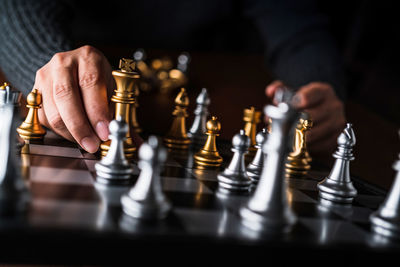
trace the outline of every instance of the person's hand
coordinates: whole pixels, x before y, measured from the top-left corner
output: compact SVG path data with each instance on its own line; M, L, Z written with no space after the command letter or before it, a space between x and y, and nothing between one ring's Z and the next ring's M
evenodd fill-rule
M50 61L36 72L34 88L37 88L41 92L43 101L41 110L39 108L39 119L42 124L65 138L76 142L87 151L92 153L97 151L100 144L100 139L104 141L108 139L108 126L110 119L108 103L108 95L116 85L111 74L111 67L104 55L96 49L90 46L84 46L74 50L55 54Z
M337 97L333 88L330 84L321 82L312 82L303 86L298 90L293 98L295 107L300 110L308 113L313 122L313 126L307 134L306 141L311 154L318 156L326 156L335 150L337 143L337 138L345 127L346 120L344 106L343 102ZM266 87L266 96L272 99L278 89L285 85L280 81L275 81Z

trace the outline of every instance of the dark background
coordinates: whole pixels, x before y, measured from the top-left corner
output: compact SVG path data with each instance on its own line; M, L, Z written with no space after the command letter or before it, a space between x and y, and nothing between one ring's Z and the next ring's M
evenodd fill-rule
M251 20L243 15L244 1L210 1L204 0L198 3L198 9L193 11L196 1L192 1L187 6L185 1L176 0L171 2L162 2L155 7L145 1L130 1L108 2L102 3L101 9L96 10L97 1L80 1L76 2L79 7L77 24L72 23L73 34L80 44L92 44L97 47L108 47L117 44L126 44L126 51L132 51L136 48L142 47L148 49L175 51L187 50L193 53L200 52L213 52L221 54L263 55L263 43L256 28ZM347 1L317 0L319 10L328 17L332 33L336 39L346 71L348 95L350 99L363 104L376 113L399 126L400 118L400 80L398 72L400 66L398 9L394 5L394 1L357 0ZM204 19L208 25L202 25L194 30L192 35L184 32L184 28L174 24L174 18L168 18L168 13L174 9L188 10L188 22L198 26L197 22L202 20L202 16L210 15L211 20ZM152 18L165 18L174 27L174 31L169 31L163 27L149 35L147 31L157 29L154 24L163 22ZM109 23L109 17L116 18L108 13L107 4L111 10L119 12L118 22L120 26L116 27L114 23ZM119 60L110 53L105 53L113 64ZM136 7L142 12L136 12L135 8L126 10L126 6ZM217 16L209 14L209 10L219 12ZM135 47L127 45L135 43ZM126 34L132 31L136 34ZM153 14L150 18L147 14Z

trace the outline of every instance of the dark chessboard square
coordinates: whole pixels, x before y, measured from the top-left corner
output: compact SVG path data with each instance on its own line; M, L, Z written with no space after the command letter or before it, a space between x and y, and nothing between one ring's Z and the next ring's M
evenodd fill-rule
M61 200L65 200L85 202L95 202L99 201L99 197L96 191L93 186L75 185L70 184L66 184L60 185L61 184L43 183L30 183L30 190L34 199Z
M161 177L174 177L184 179L197 179L191 173L184 168L183 167L169 166L164 166L161 172Z
M216 210L221 209L221 205L213 194L202 194L188 193L172 191L165 191L167 198L172 202L174 207L183 208L187 208L212 210Z
M327 211L325 209L321 209L318 204L314 203L300 202L293 201L292 203L291 201L291 207L295 214L299 217L321 218L326 219L334 219L339 220L343 219L340 216L333 212Z
M85 162L81 159L65 157L46 156L40 155L29 155L30 166L46 167L55 168L65 169L86 170L87 168Z
M314 235L315 241L321 245L326 244L333 245L336 243L348 242L355 243L363 243L367 240L368 236L368 232L361 228L357 225L353 223L347 221L328 218L319 219L313 218L300 218L298 223L302 224L310 230Z

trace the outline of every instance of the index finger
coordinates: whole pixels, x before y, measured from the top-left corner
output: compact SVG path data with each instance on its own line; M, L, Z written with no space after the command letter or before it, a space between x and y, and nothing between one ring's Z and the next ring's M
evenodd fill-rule
M108 139L108 126L110 118L107 95L108 80L111 75L111 67L108 66L108 62L105 62L100 58L95 55L85 59L81 58L78 71L80 91L82 95L83 105L87 116L93 128L96 132L99 138L104 141Z
M53 98L62 119L68 130L77 142L86 150L91 153L97 152L100 142L89 123L84 111L80 95L78 89L78 84L76 80L76 76L75 67L58 67L53 69Z

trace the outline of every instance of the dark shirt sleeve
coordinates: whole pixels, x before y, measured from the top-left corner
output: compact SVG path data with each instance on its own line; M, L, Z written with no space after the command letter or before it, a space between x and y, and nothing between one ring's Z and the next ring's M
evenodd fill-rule
M43 0L0 0L0 68L4 73L10 83L25 94L31 91L34 84L35 75L36 71L49 61L55 53L72 49L67 37L67 31L63 26L70 13L67 5L61 1Z
M245 12L247 16L251 17L259 30L265 45L266 59L268 66L272 71L275 78L283 81L289 86L297 89L301 86L313 81L318 81L330 83L334 88L338 96L342 99L346 98L344 71L341 60L341 56L339 52L334 38L330 31L328 18L318 11L317 4L311 0L296 1L284 0L275 1L253 0L246 2Z

